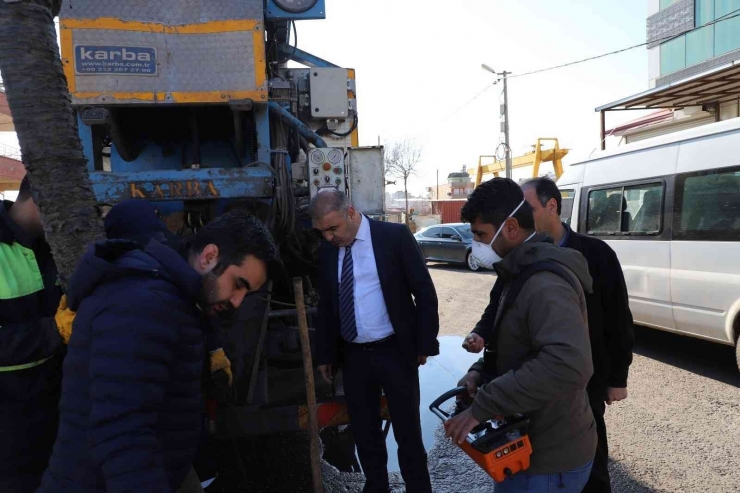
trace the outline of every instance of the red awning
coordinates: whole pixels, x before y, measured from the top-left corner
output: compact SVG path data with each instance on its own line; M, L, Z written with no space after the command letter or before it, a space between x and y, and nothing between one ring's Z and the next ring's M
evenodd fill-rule
M630 121L616 127L611 130L607 131L608 135L620 136L629 131L641 129L673 120L673 109L665 109L652 113Z

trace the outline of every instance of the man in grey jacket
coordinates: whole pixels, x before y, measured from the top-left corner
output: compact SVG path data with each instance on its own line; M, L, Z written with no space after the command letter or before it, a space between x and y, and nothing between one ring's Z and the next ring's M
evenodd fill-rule
M474 236L473 254L483 266L495 269L499 277L499 288L492 291L491 302L482 321L489 329L485 335L487 356L472 367L459 384L467 386L473 400L472 406L446 423L446 434L459 444L476 425L498 416L525 415L531 420L528 431L533 451L530 468L496 485L496 493L549 491L555 487L561 493L580 493L588 479L597 443L596 428L585 388L593 372L584 291L590 291L592 283L585 258L576 251L555 247L547 236L535 234L532 211L519 186L510 179L496 178L476 188L461 212L463 220L470 223ZM511 289L521 275L523 282L516 291ZM506 296L517 292L515 299L507 300Z

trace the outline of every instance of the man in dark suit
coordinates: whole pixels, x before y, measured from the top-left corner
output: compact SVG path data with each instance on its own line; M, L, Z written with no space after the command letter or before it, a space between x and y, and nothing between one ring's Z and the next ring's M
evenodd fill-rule
M418 245L406 226L370 220L355 209L344 193L332 189L320 193L312 200L310 210L314 227L321 232L325 241L319 253L320 283L319 322L317 328L317 362L323 378L331 383L332 371L341 366L343 370L344 389L360 461L367 480L363 492L389 492L386 446L381 427L380 408L381 390L385 394L393 422L401 472L409 493L430 493L431 487L426 454L422 439L419 409L420 401L418 366L425 364L427 357L439 354L437 337L439 326L437 294Z
M627 381L634 340L631 312L629 306L627 290L622 269L615 252L602 240L572 231L569 226L560 222L562 197L557 185L549 178L538 178L523 184L524 196L533 209L536 231L550 235L556 245L573 249L581 253L587 260L589 272L593 279L593 292L586 296L594 372L587 389L592 410L597 423L598 446L589 481L583 491L587 493L607 493L611 491L608 467L608 447L605 420L605 404L609 405L627 398Z

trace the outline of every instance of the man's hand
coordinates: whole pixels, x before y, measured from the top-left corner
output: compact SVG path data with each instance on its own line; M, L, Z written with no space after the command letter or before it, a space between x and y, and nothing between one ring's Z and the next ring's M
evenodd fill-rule
M459 386L463 386L467 387L468 393L470 398L474 398L477 392L482 379L480 373L476 371L470 371L456 384Z
M54 318L60 336L65 344L68 344L70 338L72 333L72 327L76 313L67 307L67 295L63 295L60 300L59 306Z
M451 438L456 444L462 444L465 439L472 429L479 425L480 423L472 414L471 408L466 409L466 410L454 417L444 423L445 431L445 436Z
M478 353L483 350L485 345L485 341L482 337L474 333L470 333L464 340L462 346L466 350L471 353Z
M332 382L332 367L331 363L326 365L322 365L318 366L318 369L322 377L327 383L331 384Z
M628 395L627 388L621 388L607 387L607 395L606 404L609 405L622 400L627 399Z
M421 366L425 365L427 361L428 357L426 356L419 355L418 357L417 355L417 363Z

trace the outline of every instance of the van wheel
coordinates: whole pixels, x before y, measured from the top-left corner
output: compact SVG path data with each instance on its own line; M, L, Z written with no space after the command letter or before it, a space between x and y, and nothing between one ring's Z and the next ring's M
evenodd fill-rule
M476 259L472 256L472 252L468 252L466 256L466 263L469 269L474 272L479 270L480 266Z

